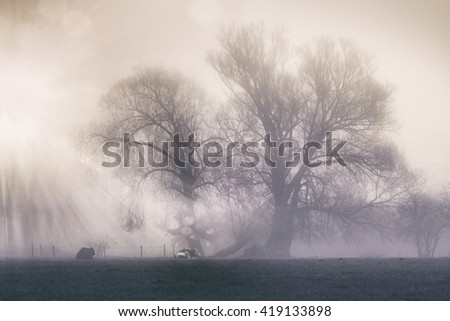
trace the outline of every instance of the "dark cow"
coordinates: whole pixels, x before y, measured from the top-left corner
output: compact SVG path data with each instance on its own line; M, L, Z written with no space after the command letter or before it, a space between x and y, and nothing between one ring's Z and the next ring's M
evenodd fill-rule
M92 247L90 248L86 248L84 247L80 249L76 256L76 259L79 260L92 260L95 255L95 251Z

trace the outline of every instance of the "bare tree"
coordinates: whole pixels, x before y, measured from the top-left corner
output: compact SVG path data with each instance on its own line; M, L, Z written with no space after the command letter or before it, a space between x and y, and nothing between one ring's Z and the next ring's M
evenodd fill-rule
M238 169L240 177L253 180L254 185L263 186L270 195L273 209L272 223L266 247L269 256L289 256L291 243L295 233L295 218L313 210L330 213L336 216L355 212L331 201L339 199L339 194L331 195L331 189L327 187L329 167L312 167L300 162L296 167L286 165L285 160L293 157L295 153L302 153L304 142L317 142L324 146L327 132L332 132L334 139L349 141L341 155L348 166L340 169L342 175L354 180L350 183L372 188L366 198L361 198L364 204L358 204L359 213L375 203L371 198L384 202L393 197L386 188L380 197L382 182L386 176L393 182L401 176L394 171L402 167L395 155L395 147L384 142L383 131L393 128L389 103L391 92L387 87L376 80L371 59L351 42L321 39L295 53L281 31L267 32L262 25L253 25L245 27L225 29L219 37L220 49L210 52L208 56L209 61L226 87L229 99L219 125L222 130L222 137L231 141L254 141L269 145L268 137L279 146L283 142L293 142L281 157L278 149L272 148L269 155L261 155L267 164L269 157L277 166L258 166L251 168ZM325 151L311 148L308 156L311 161L321 160L326 161ZM327 206L318 206L323 200L327 200ZM320 187L326 189L318 194ZM340 188L347 188L341 183Z
M133 188L133 201L128 210L128 219L123 223L129 231L143 223L141 212L142 208L139 203L146 183L157 180L159 187L174 191L183 198L183 208L179 210L179 215L190 221L189 232L185 234L185 238L191 248L197 248L204 255L200 240L203 232L197 228L194 203L198 195L196 190L209 184L205 179L203 163L195 161L196 152L191 134L195 134L197 139L203 139L205 121L204 112L207 106L205 96L195 83L177 73L172 73L159 69L139 69L134 75L118 82L103 98L100 103L102 120L93 128L90 138L97 143L115 142L124 144L123 162L125 167L118 170L127 177L129 186ZM145 163L144 147L148 149L148 164ZM137 149L134 154L132 148Z
M398 210L399 214L399 219L398 223L400 230L402 236L413 241L417 250L417 254L419 258L429 258L434 257L436 248L445 231L450 228L450 221L448 218L448 210L443 201L423 193L412 193L406 202L399 206Z

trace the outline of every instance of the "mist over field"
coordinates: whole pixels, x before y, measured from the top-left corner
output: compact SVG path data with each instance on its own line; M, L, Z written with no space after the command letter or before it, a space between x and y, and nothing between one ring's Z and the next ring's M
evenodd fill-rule
M448 257L450 249L449 148L450 23L445 14L450 10L448 1L341 1L149 1L0 1L0 257L73 258L81 247L93 247L97 258L151 258L172 257L181 249L197 249L203 258L353 258ZM294 168L286 164L297 155L302 156ZM151 166L150 160L168 163L164 166ZM334 146L337 154L330 158L329 152Z

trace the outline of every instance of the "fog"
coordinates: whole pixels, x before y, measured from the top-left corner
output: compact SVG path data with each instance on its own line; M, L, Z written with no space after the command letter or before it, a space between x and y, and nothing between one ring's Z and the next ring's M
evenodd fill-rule
M137 67L158 67L181 72L196 81L205 91L215 108L226 103L228 95L217 73L207 61L207 53L221 48L217 37L224 28L262 22L268 29L283 27L284 34L296 47L323 36L350 39L373 56L377 68L376 77L395 90L390 102L398 129L385 134L395 142L411 170L420 174L425 183L424 190L437 193L450 182L450 139L448 121L450 114L450 22L447 16L450 6L449 1L340 1L221 1L215 0L169 1L20 1L0 1L0 128L2 200L0 255L15 256L29 256L30 244L57 247L68 254L82 246L98 246L102 239L108 243L107 254L121 256L140 256L139 248L142 244L148 256L161 256L164 244L168 253L188 246L183 238L193 222L179 222L177 211L186 204L151 185L141 204L144 222L140 228L127 231L123 227L129 209L130 189L112 170L101 166L102 157L93 156L80 138L93 123L105 119L98 103L116 82L133 74ZM291 256L310 257L383 257L416 256L416 249L410 241L381 238L376 233L349 239L338 234L333 240L293 241ZM223 201L205 198L197 203L197 221L211 237L204 244L206 255L213 255L233 240L224 230L232 225L225 216L226 206ZM447 256L449 252L449 239L446 231L436 250L435 256ZM181 235L169 231L181 229Z

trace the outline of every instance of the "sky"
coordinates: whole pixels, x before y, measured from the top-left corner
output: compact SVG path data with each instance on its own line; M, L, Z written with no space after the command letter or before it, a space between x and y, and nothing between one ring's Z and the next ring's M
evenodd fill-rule
M324 36L354 39L359 46L373 55L378 68L377 76L395 89L392 105L399 129L392 137L406 157L411 167L423 173L432 189L450 182L450 127L448 123L450 111L450 2L433 0L359 1L296 1L280 0L258 1L218 0L164 1L122 0L100 1L0 0L0 82L1 140L20 132L22 136L45 135L55 140L62 151L74 147L66 145L78 128L97 116L97 102L111 85L130 74L136 65L161 66L183 72L197 80L212 96L223 97L219 81L205 59L206 52L217 47L217 36L221 28L232 24L265 23L269 28L283 26L293 43L300 44Z

